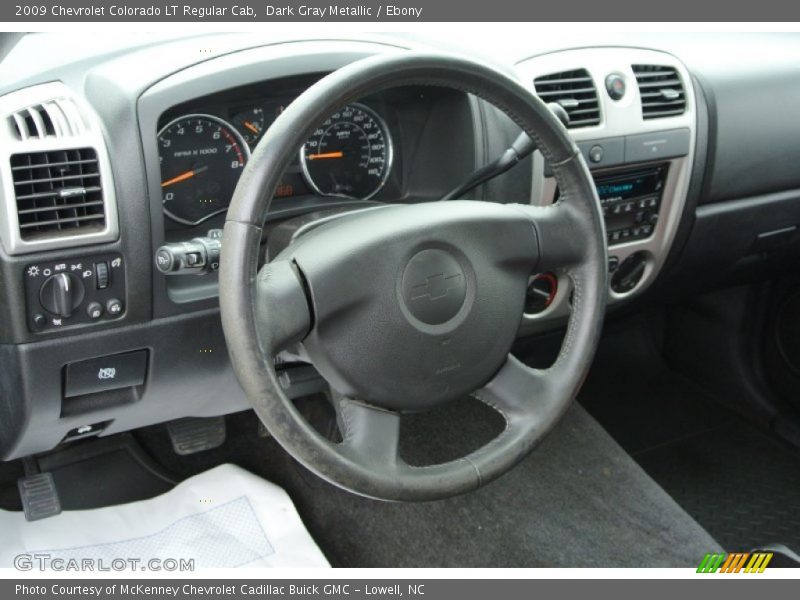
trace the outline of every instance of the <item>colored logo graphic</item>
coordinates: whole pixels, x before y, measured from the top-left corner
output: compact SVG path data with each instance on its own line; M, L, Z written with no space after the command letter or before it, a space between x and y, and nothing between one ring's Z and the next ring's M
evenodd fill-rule
M763 573L774 555L770 552L754 552L752 553L707 553L704 557L697 569L696 573L737 573L741 572L746 573Z

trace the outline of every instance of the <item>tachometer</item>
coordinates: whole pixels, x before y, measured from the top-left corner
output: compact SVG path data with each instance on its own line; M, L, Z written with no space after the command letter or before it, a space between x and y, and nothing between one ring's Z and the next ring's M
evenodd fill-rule
M369 198L378 192L386 182L391 168L393 149L388 129L384 121L371 109L363 105L354 103L348 105L328 118L312 135L301 150L301 165L308 183L318 194L361 199Z
M188 225L195 225L227 209L237 182L249 157L249 149L243 138L230 124L214 116L202 114L192 114L179 117L166 125L158 134L158 141L162 180L161 184L164 213L175 221Z

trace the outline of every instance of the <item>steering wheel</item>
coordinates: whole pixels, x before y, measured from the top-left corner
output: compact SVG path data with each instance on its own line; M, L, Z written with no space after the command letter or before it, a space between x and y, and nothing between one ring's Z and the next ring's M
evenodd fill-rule
M257 146L238 183L225 223L219 280L222 322L233 368L250 402L267 429L291 456L327 481L363 496L396 501L432 500L474 490L510 469L537 445L570 406L588 370L599 338L607 294L607 255L604 226L594 186L581 154L547 106L513 78L492 68L460 57L410 52L376 56L355 62L321 79L287 107ZM303 235L257 271L263 224L279 179L307 138L331 114L354 100L387 88L405 85L445 86L473 94L499 107L531 136L549 164L560 188L560 200L551 206L460 201L391 205L335 218ZM471 393L503 415L505 430L483 447L457 460L425 467L410 466L398 456L401 413L424 410ZM556 363L546 370L529 368L509 354L520 324L529 274L554 270L570 278L573 290L571 317ZM274 360L279 351L299 345L334 390L342 441L336 444L315 431L290 401L276 375Z

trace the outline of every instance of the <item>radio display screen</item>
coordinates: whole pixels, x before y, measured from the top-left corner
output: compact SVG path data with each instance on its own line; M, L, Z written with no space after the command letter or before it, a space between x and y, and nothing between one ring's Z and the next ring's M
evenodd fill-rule
M602 201L608 201L623 200L647 195L658 191L661 185L661 170L656 170L624 176L597 180L595 183L599 199Z

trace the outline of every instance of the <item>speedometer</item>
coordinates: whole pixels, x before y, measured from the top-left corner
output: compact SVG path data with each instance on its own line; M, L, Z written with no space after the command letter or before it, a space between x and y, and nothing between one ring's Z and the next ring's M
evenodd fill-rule
M190 114L175 119L162 128L158 135L158 141L162 180L161 184L164 213L177 222L188 225L195 225L226 210L232 197L236 184L249 157L249 149L242 137L230 124L214 116L202 114Z
M302 148L300 157L302 169L308 183L318 194L363 199L369 198L378 192L386 182L391 168L393 151L392 143L386 123L371 109L363 105L354 103L348 105L328 118L312 135Z

